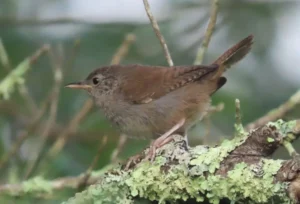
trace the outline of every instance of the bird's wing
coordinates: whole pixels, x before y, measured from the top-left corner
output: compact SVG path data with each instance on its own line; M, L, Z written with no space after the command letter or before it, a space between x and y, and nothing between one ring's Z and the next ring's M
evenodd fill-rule
M159 67L155 67L140 65L128 65L123 67L121 77L122 75L122 86L119 91L122 93L124 100L134 104L139 104L148 103L163 96L168 93L173 91L190 83L201 80L202 78L206 78L206 76L217 71L219 65L214 64L207 66L200 65L190 66Z

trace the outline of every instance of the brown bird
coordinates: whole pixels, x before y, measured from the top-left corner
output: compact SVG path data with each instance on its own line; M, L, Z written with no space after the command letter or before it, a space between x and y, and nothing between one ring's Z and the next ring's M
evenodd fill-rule
M214 62L210 65L196 65L165 67L161 66L131 65L115 65L102 67L90 73L86 79L80 82L68 84L66 87L86 90L92 96L96 103L104 112L107 118L120 129L120 131L130 137L155 139L151 146L147 157L153 160L155 157L155 150L172 140L171 134L176 133L186 136L187 130L197 122L202 119L209 109L211 95L219 89L226 83L226 78L221 75L232 65L239 61L250 51L254 36L250 35L229 49Z

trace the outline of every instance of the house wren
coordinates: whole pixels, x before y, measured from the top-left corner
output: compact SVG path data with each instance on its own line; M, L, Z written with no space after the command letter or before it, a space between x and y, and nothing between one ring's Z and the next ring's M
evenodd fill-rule
M120 129L120 131L130 137L155 139L147 156L153 160L155 156L155 149L167 143L172 140L171 134L175 132L181 135L186 135L187 130L197 122L202 119L207 112L210 105L210 96L223 86L226 82L226 78L222 76L226 69L240 60L250 51L254 36L250 35L229 49L214 62L210 65L193 65L168 67L139 65L115 65L102 67L90 73L86 79L80 82L68 84L66 87L86 90L92 96L96 103L104 112L107 118Z

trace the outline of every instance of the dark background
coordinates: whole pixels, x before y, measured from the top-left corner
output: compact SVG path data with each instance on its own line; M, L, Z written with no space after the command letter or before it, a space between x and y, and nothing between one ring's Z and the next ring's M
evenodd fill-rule
M228 0L220 2L217 25L203 63L209 64L232 45L250 34L254 35L255 42L251 53L226 74L228 82L213 98L213 105L224 102L224 111L213 114L210 118L211 123L209 137L205 137L207 125L201 123L191 131L189 137L191 146L203 143L215 144L223 138L230 138L234 129L234 102L237 97L241 102L243 123L247 124L281 104L300 88L300 5L299 1L253 0ZM55 48L53 53L63 53L64 84L85 78L95 68L108 64L127 33L136 34L136 40L132 45L127 56L122 60L122 64L136 63L154 65L167 65L160 45L147 18L142 1L128 0L99 1L93 0L84 1L78 0L60 1L54 0L0 0L0 36L9 56L12 68L44 44L49 43ZM104 135L108 135L108 141L102 151L96 170L110 163L110 157L119 140L119 132L111 128L99 109L94 108L80 123L76 132L72 133L66 144L56 157L46 162L40 162L31 177L41 175L48 179L67 176L75 176L85 171L90 164ZM186 65L194 63L197 49L201 44L209 17L210 3L204 0L173 1L149 0L151 7L169 47L175 65ZM15 91L8 101L0 100L0 157L9 150L21 131L27 128L28 121L32 120L32 116L19 92ZM40 135L42 131L42 126L33 131L23 144L18 152L0 172L0 183L17 183L22 181L27 165L36 155L46 153L57 138L59 131L51 133L41 153L36 148L41 141ZM30 95L38 105L43 101L53 86L53 79L51 65L48 56L42 56L25 76ZM61 132L81 108L88 95L82 91L74 91L61 87L60 91L56 124ZM123 160L143 149L151 141L141 140L128 140L120 157ZM300 108L296 107L292 112L283 118L288 120L299 117ZM285 150L281 149L275 155L280 158L288 158ZM6 76L7 72L0 64L0 80ZM30 198L13 200L18 203L31 202ZM40 121L46 121L49 116L48 111ZM69 193L61 195L62 200L73 194ZM79 46L74 50L74 43L80 39ZM72 53L77 55L72 58Z

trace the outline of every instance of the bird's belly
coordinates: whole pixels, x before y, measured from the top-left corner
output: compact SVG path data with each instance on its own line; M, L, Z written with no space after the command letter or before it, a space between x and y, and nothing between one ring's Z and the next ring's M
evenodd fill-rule
M169 130L182 119L185 117L186 121L183 127L179 129L178 133L183 134L193 125L201 120L208 110L210 102L209 96L200 93L192 94L185 94L186 90L182 89L160 98L147 104L134 105L125 103L117 106L123 108L118 110L110 105L104 112L105 112L109 120L119 128L121 132L132 138L143 139L155 139Z
M155 133L153 133L154 128L153 123L155 126L155 121L152 121L151 118L150 114L146 114L147 112L142 105L142 107L133 107L129 106L125 108L122 112L120 111L115 112L115 111L106 109L105 113L106 117L110 120L110 122L124 134L131 138L142 139L151 139L156 138Z
M192 114L187 114L187 119L185 125L184 123L184 127L186 130L189 129L197 123L202 120L205 115L206 115L208 111L210 106L210 102L209 102L205 104L199 104L198 107L193 110Z
M136 139L151 139L155 138L155 134L152 131L152 127L148 125L146 125L147 121L141 121L140 118L132 117L131 117L129 122L128 120L125 122L127 123L120 126L119 127L122 133L126 134L128 137Z

